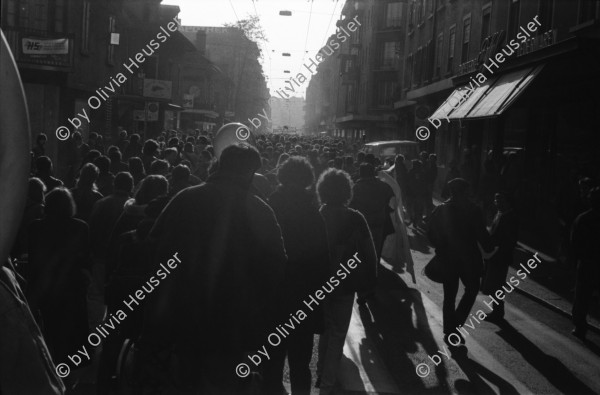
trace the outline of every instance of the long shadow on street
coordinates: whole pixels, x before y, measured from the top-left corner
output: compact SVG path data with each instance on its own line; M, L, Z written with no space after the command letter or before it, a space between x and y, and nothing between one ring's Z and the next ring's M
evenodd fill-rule
M408 287L406 283L392 271L380 266L378 282L375 297L369 301L368 306L360 306L360 312L361 320L368 336L373 341L387 368L401 393L433 393L438 394L451 393L446 383L447 371L444 364L437 365L435 372L440 385L427 389L421 378L417 376L415 369L417 364L410 359L409 355L418 351L418 342L430 356L438 351L438 346L431 332L419 291ZM416 313L417 318L416 327L413 323L412 314L413 307Z

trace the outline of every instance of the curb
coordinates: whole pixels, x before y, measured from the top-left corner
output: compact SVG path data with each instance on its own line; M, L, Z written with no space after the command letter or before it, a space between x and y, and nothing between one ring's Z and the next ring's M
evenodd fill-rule
M564 310L545 300L538 297L515 286L515 291L540 304L551 310L552 310L570 319L572 314ZM600 327L593 325L588 323L588 330L595 333L600 335Z

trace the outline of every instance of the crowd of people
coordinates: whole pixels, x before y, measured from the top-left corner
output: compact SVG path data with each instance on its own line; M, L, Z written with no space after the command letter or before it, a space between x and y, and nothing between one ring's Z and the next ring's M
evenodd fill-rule
M244 393L255 387L268 394L283 394L283 364L288 357L292 394L310 394L312 379L310 369L314 333L320 333L317 386L322 394L333 393L354 300L366 304L373 295L378 264L388 236L401 233L407 225L428 236L437 253L455 269L444 283L444 332L446 336L466 320L479 290L483 267L479 244L485 251L499 250L490 261L495 270L488 288L504 282L517 238L517 222L511 193L494 193L495 216L489 233L481 209L469 201L469 184L455 166L449 173L442 194L448 200L435 209L433 191L438 169L436 155L423 152L411 161L401 155L384 161L364 152L358 143L327 137L270 134L255 136L255 144L238 143L215 150L212 133L165 131L155 139L143 139L122 129L115 143L106 148L102 136L91 132L86 143L78 131L68 141L67 173L61 180L54 176L52 161L45 154L46 135L40 134L31 153L32 169L25 213L11 254L24 281L25 294L55 363L67 361L86 340L89 333L123 305L123 300L141 288L150 296L105 339L95 358L99 361L96 384L98 394L107 394L125 383L117 369L120 357L132 366L130 383L134 388L167 393ZM254 374L242 381L235 373L236 366L248 353L265 345L268 335L305 305L304 299L333 277L338 264L358 255L362 268L334 290L323 288L328 297L278 346L260 368L262 379L258 384ZM175 252L181 260L180 268L157 287L147 280ZM503 303L489 319L498 322L504 318ZM583 328L587 306L578 309L579 328ZM465 285L465 293L456 308L459 280ZM399 237L400 248L410 257L408 241ZM71 375L64 380L70 389L77 383ZM580 219L580 230L596 222ZM133 357L123 359L124 350ZM578 243L590 243L582 236Z
M91 132L86 143L78 131L69 139L66 177L55 178L52 161L45 154L46 135L39 135L31 152L32 166L27 206L12 254L25 281L27 298L55 362L66 361L86 340L87 335L121 305L124 298L143 285L161 259L178 251L184 264L141 308L135 311L102 343L97 380L98 394L108 394L114 386L117 363L126 339L134 339L138 352L152 360L170 352L187 366L178 372L168 361L160 365L161 374L146 364L135 368L139 385L240 392L248 384L231 376L243 353L258 346L274 328L302 306L303 299L331 277L334 264L358 253L363 268L346 281L278 348L263 369L262 392L283 393L282 374L287 354L294 394L310 393L311 377L309 366L314 333L321 333L318 384L324 394L333 390L356 291L364 304L371 296L385 237L395 231L390 216L396 194L390 185L376 177L379 170L395 165L360 151L360 146L340 139L276 135L258 135L254 146L239 144L215 151L212 133L165 131L155 139L144 140L121 129L116 142L105 148L102 137ZM400 155L392 179L407 186L406 197L411 213L430 206L432 184L428 185L416 159L406 166ZM413 214L414 225L419 225L422 215ZM253 322L241 327L238 322Z

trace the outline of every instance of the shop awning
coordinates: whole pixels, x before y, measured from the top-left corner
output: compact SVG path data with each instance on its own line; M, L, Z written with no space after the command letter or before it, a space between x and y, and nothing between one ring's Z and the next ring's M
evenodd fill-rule
M479 86L468 89L465 85L454 90L446 100L433 114L430 119L467 119L493 117L501 115L521 94L539 73L542 69L544 65L536 66L511 72L497 78L491 78Z
M193 114L202 115L206 116L210 118L216 118L220 115L217 112L209 110L193 109L186 109L182 111L181 110L181 114Z
M476 118L491 117L500 115L513 103L514 103L539 73L543 69L543 64L534 68L529 68L509 73L500 77L489 92L478 102L474 109L469 112L467 118Z
M484 95L489 92L490 88L493 86L497 79L493 78L487 80L478 87L475 83L472 90L468 92L469 96L464 101L461 105L454 109L449 116L449 119L459 119L466 118L469 113L477 104Z
M465 96L467 91L466 87L460 87L455 89L446 100L432 115L429 119L445 119L448 115L453 110L455 105L460 102L460 99Z

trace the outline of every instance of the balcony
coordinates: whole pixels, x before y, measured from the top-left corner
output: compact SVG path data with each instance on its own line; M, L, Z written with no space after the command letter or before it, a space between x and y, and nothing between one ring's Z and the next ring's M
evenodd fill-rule
M379 72L394 71L399 71L400 67L400 59L396 58L387 58L389 59L384 59L377 64L374 70L375 71Z
M402 22L401 18L390 18L383 21L382 22L380 27L378 27L377 32L378 33L394 32L402 30Z

